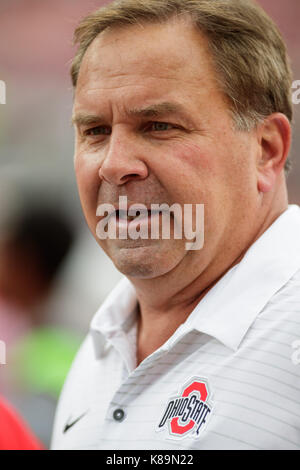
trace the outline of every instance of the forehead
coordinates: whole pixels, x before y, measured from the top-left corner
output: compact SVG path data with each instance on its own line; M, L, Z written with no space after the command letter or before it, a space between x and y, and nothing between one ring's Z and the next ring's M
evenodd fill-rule
M131 93L137 95L151 90L153 95L165 94L166 92L187 93L193 89L198 93L202 90L216 89L216 80L214 68L207 41L204 35L193 26L190 21L177 19L161 24L132 25L106 30L98 35L86 52L81 65L75 95L75 103L84 99L101 94L105 97L112 96L113 92L117 90L119 98L122 90L124 96Z

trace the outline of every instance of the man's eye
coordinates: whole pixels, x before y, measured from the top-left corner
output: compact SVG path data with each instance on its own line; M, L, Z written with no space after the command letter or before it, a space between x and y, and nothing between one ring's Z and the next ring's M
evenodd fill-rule
M171 124L163 122L153 122L149 127L150 130L153 131L166 131L171 129L174 127Z
M110 128L103 126L98 126L93 128L92 128L85 131L84 134L87 136L91 136L106 135L110 135L111 131Z

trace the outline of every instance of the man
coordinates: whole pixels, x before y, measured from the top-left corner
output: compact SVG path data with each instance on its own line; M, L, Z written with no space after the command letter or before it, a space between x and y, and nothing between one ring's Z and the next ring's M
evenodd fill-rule
M126 0L108 5L83 20L75 33L79 48L72 66L72 78L75 92L73 116L76 132L75 169L83 211L92 234L125 277L101 307L92 321L90 333L79 351L64 388L58 408L52 448L123 449L300 449L300 368L292 361L293 347L300 336L298 313L300 306L300 212L297 206L289 206L285 174L289 168L288 156L291 142L291 74L284 44L276 27L263 11L252 2L244 0ZM167 207L192 205L193 222L188 225L194 230L198 207L204 206L204 223L197 225L191 245L185 231L181 238L174 235L180 222L178 213L170 210L170 237L145 237L159 221L163 229L164 211L152 211L153 203ZM138 221L129 209L147 207ZM144 237L123 237L124 228L132 235L140 229ZM107 238L101 225L106 216ZM205 242L199 247L202 227ZM124 197L128 203L128 214L124 205Z

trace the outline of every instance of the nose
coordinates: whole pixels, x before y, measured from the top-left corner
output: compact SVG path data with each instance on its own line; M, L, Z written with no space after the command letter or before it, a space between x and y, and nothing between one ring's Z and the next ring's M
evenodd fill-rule
M118 135L112 133L111 136L108 151L103 161L99 170L99 178L111 184L117 185L119 186L133 180L141 180L147 178L148 174L148 169L142 157L142 151L141 146L137 144L134 137L129 138L124 132L119 132Z

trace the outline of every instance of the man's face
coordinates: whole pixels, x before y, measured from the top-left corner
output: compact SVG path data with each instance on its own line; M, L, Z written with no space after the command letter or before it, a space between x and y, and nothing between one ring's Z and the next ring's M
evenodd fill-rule
M130 278L153 278L197 266L199 272L225 253L239 253L249 238L257 201L256 160L257 145L255 133L235 132L227 104L217 86L213 68L205 39L186 22L171 21L163 25L132 26L105 31L95 39L84 56L79 75L74 104L74 114L76 129L75 168L81 202L87 222L92 233L119 270ZM100 218L96 216L97 206L104 203L117 204L120 196L127 196L128 204L139 203L148 207L152 204L205 204L205 242L202 250L186 251L186 239L99 240L95 231Z

